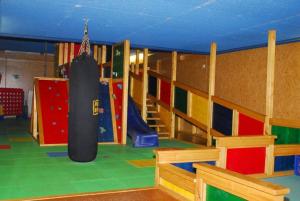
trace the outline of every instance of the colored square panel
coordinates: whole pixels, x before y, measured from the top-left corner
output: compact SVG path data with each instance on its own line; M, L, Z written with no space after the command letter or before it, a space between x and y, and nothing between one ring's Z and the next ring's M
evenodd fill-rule
M175 108L182 112L186 114L187 112L187 91L184 90L180 88L176 87L175 88L175 102L174 104Z
M163 80L161 80L160 87L160 100L165 103L165 104L170 105L171 88L171 84L170 83Z
M244 199L227 192L217 188L210 185L207 185L206 190L206 201L247 201Z
M157 97L157 78L152 76L149 76L148 81L148 92L151 96L156 97Z
M192 94L192 107L191 114L192 118L196 119L196 120L205 125L207 125L208 115L208 101L207 99L202 97L195 94Z
M298 128L291 128L279 126L272 126L272 134L277 136L277 139L275 140L275 144L300 144L300 129Z
M274 170L275 172L280 171L284 171L293 170L294 168L295 156L277 156L276 158L275 156L275 161Z
M247 135L263 135L264 131L264 123L262 122L247 116L241 113L239 115L239 124L238 133L240 136Z
M264 147L256 147L254 148L236 148L228 149L227 152L227 157L226 168L233 171L243 174L251 174L264 173L265 169L266 148Z
M232 116L233 118L232 110L225 107L216 103L214 103L213 106L213 129L214 129L221 133L225 135L230 136L232 135Z

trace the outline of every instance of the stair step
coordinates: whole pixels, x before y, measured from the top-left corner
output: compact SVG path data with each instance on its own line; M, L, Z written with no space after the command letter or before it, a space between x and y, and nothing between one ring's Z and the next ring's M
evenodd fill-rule
M150 114L155 113L159 113L156 111L147 111L147 113L152 113Z
M158 117L147 117L146 120L160 120L160 118Z
M149 125L150 128L157 127L165 127L165 125L163 124L155 124L153 125Z

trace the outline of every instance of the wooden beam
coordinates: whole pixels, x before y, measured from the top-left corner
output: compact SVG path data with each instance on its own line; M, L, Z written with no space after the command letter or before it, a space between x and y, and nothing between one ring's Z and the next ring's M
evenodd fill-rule
M174 51L172 53L172 64L171 81L171 102L170 106L171 110L170 109L171 115L171 119L170 126L171 124L170 131L170 138L174 138L175 136L175 114L172 109L173 107L174 109L175 97L175 90L174 81L176 81L177 63L177 53L178 52Z
M274 78L275 62L275 58L276 38L276 32L275 30L271 30L268 34L268 50L267 69L267 74L266 93L266 117L265 130L269 136L270 134L271 136L271 127L269 123L271 117L272 119L273 115L273 106L274 86Z
M274 156L285 156L296 155L300 155L300 144L291 144L287 145L275 145L274 148Z
M232 127L232 136L238 136L238 131L239 117L239 113L235 108L233 111Z
M208 106L207 125L207 146L211 146L212 144L212 138L210 132L210 128L212 128L212 121L213 115L212 117L213 111L213 107L212 96L214 96L215 92L215 81L216 63L217 49L217 45L214 41L211 45L210 50L210 58L209 77L209 82L208 101Z
M274 136L244 136L240 137L238 136L234 136L232 137L214 137L215 140L216 138L216 147L236 148L256 147L264 147L269 145L273 145L276 137Z
M143 51L143 76L142 80L143 88L142 86L143 91L142 98L142 117L145 122L146 122L147 114L147 102L148 84L148 50L146 47Z
M275 118L271 118L270 120L269 118L269 123L272 125L281 126L293 128L300 128L300 120L298 119L283 119Z
M135 74L138 75L139 75L139 61L140 63L139 55L140 51L138 50L136 50L136 54L135 69Z
M157 78L165 81L166 82L170 83L171 82L169 78L161 74L160 74L157 72L153 70L148 70L148 75L150 75Z
M158 149L153 151L156 153L156 157L158 157L158 164L175 163L193 162L210 161L215 161L219 160L219 158L220 150L215 148L196 148L192 149L178 149L160 150Z
M58 46L58 66L59 66L63 65L64 57L64 43L59 43Z
M190 117L184 113L183 113L180 111L174 108L173 111L175 114L188 121L201 129L205 131L207 131L207 126L198 121L191 117Z

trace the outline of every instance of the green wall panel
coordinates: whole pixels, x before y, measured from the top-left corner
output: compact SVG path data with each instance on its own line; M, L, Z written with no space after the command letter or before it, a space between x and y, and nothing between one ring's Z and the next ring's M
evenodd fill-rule
M275 140L275 144L300 144L300 129L295 128L291 128L278 126L272 126L272 134L277 136L277 139Z
M184 90L180 88L176 87L175 88L175 102L174 104L175 108L186 114L187 112L187 91Z
M206 193L206 201L246 201L246 200L236 196L230 193L224 191L212 186L208 185L207 184Z
M121 44L114 46L113 53L113 78L123 78L123 73L124 55L124 43L121 43Z

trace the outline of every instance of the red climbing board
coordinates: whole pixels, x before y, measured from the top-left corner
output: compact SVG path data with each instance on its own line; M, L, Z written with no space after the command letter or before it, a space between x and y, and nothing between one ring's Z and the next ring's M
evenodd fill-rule
M113 96L115 111L116 126L117 132L118 143L122 143L122 108L123 90L123 82L121 81L117 81L119 82L113 82Z
M240 136L249 135L263 135L264 131L264 123L262 122L247 116L241 113L239 115L239 125L238 132Z
M264 173L265 167L265 163L266 153L265 155L266 150L265 147L258 147L254 148L238 148L228 149L227 152L227 157L226 168L233 171L243 174L249 174Z
M165 104L170 105L171 88L171 84L170 83L163 80L161 80L160 89L160 100L165 103Z
M43 144L63 144L67 143L68 139L68 96L67 81L49 80L37 80L36 87L37 85L37 94L38 106L40 111L42 123L42 133L40 129L40 138L42 138Z
M23 109L24 90L17 88L0 88L0 105L2 105L4 114L8 116L13 115L15 116L22 115Z

